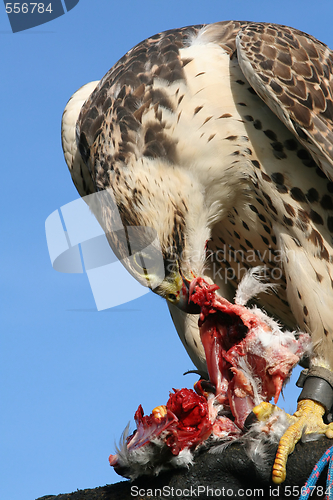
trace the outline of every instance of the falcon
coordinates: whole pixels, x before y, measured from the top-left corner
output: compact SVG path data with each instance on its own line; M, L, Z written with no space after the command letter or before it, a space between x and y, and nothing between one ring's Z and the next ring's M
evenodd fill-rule
M198 326L198 308L190 300L191 282L200 278L219 287L218 294L231 301L241 277L252 267L263 266L268 281L276 286L276 293L259 293L256 304L287 327L310 333L314 351L301 381L303 386L293 424L281 439L273 471L273 479L277 484L285 479L287 457L306 428L333 437L332 426L323 421L333 405L333 180L333 53L328 47L308 34L289 27L264 23L229 21L168 31L147 39L129 51L101 80L82 87L70 99L63 114L62 141L66 161L79 194L108 193L116 206L125 230L114 230L114 212L111 201L92 209L105 231L111 247L133 276L167 301L178 334L200 375L206 376L207 368ZM268 409L258 407L255 412L261 417ZM131 239L129 234L136 229L136 237ZM157 258L162 254L162 267Z

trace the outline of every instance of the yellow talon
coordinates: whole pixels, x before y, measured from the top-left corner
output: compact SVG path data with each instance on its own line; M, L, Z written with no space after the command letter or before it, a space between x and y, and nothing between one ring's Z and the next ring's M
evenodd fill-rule
M326 431L325 434L327 438L332 439L333 439L333 430L330 426Z
M162 420L167 413L167 410L165 405L161 405L156 407L155 407L152 412L153 416L158 420Z
M324 434L329 438L333 438L333 423L328 425L324 424L322 418L325 412L325 408L320 404L311 400L302 400L298 402L297 410L293 416L286 414L291 425L286 431L280 439L273 467L272 475L272 479L275 484L280 484L286 479L286 465L289 454L293 452L295 445L300 439L303 433L308 434L313 433ZM282 411L269 403L263 402L252 410L260 421L266 421L276 412Z
M253 408L252 411L256 416L259 421L264 421L268 419L276 410L280 410L278 408L271 404L266 402L262 402L262 403Z

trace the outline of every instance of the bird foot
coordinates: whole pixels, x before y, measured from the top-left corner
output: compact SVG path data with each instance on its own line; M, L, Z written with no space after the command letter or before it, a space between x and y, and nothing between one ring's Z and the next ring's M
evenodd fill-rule
M331 439L333 438L333 423L326 425L323 421L323 417L325 413L325 408L321 404L311 400L305 399L298 402L297 411L292 415L286 414L287 418L290 423L289 427L280 439L273 467L272 475L272 479L275 484L280 484L286 479L286 465L289 454L293 452L296 443L299 441L303 434L324 434ZM252 410L257 417L259 421L266 421L276 413L283 411L269 403L263 402Z
M152 412L152 414L156 420L162 420L167 414L167 409L165 405L161 405L156 407L155 407Z

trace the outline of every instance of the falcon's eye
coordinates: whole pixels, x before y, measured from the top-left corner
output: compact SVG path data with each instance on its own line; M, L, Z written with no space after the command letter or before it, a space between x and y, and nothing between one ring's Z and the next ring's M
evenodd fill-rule
M168 301L172 303L177 301L178 299L176 295L172 293L168 294L166 298L167 298Z

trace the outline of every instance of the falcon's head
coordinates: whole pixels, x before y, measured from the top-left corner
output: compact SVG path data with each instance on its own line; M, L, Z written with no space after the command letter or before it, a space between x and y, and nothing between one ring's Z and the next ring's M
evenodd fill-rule
M198 308L189 302L189 285L195 277L202 276L206 258L206 243L210 236L209 222L212 218L211 209L205 208L208 204L212 205L197 178L191 172L190 168L178 167L176 155L173 162L168 158L156 158L148 156L137 157L129 150L126 163L120 158L111 157L103 147L110 147L109 143L105 144L99 136L94 141L86 139L90 132L81 132L79 141L77 136L80 123L79 115L83 104L96 86L97 82L92 82L79 89L68 102L63 115L62 126L62 138L65 157L77 190L89 205L101 225L114 252L134 278L182 310L188 312L198 312ZM93 193L91 203L87 198Z
M112 188L104 191L101 207L101 215L97 217L102 225L112 249L135 279L185 312L198 313L200 308L189 302L189 289L191 281L202 274L206 257L206 243L210 233L207 222L209 220L208 211L202 210L205 205L203 194L190 174L156 159L147 159L135 172L121 169L115 171L116 182L109 181ZM115 231L114 227L120 227L120 220L122 228Z

